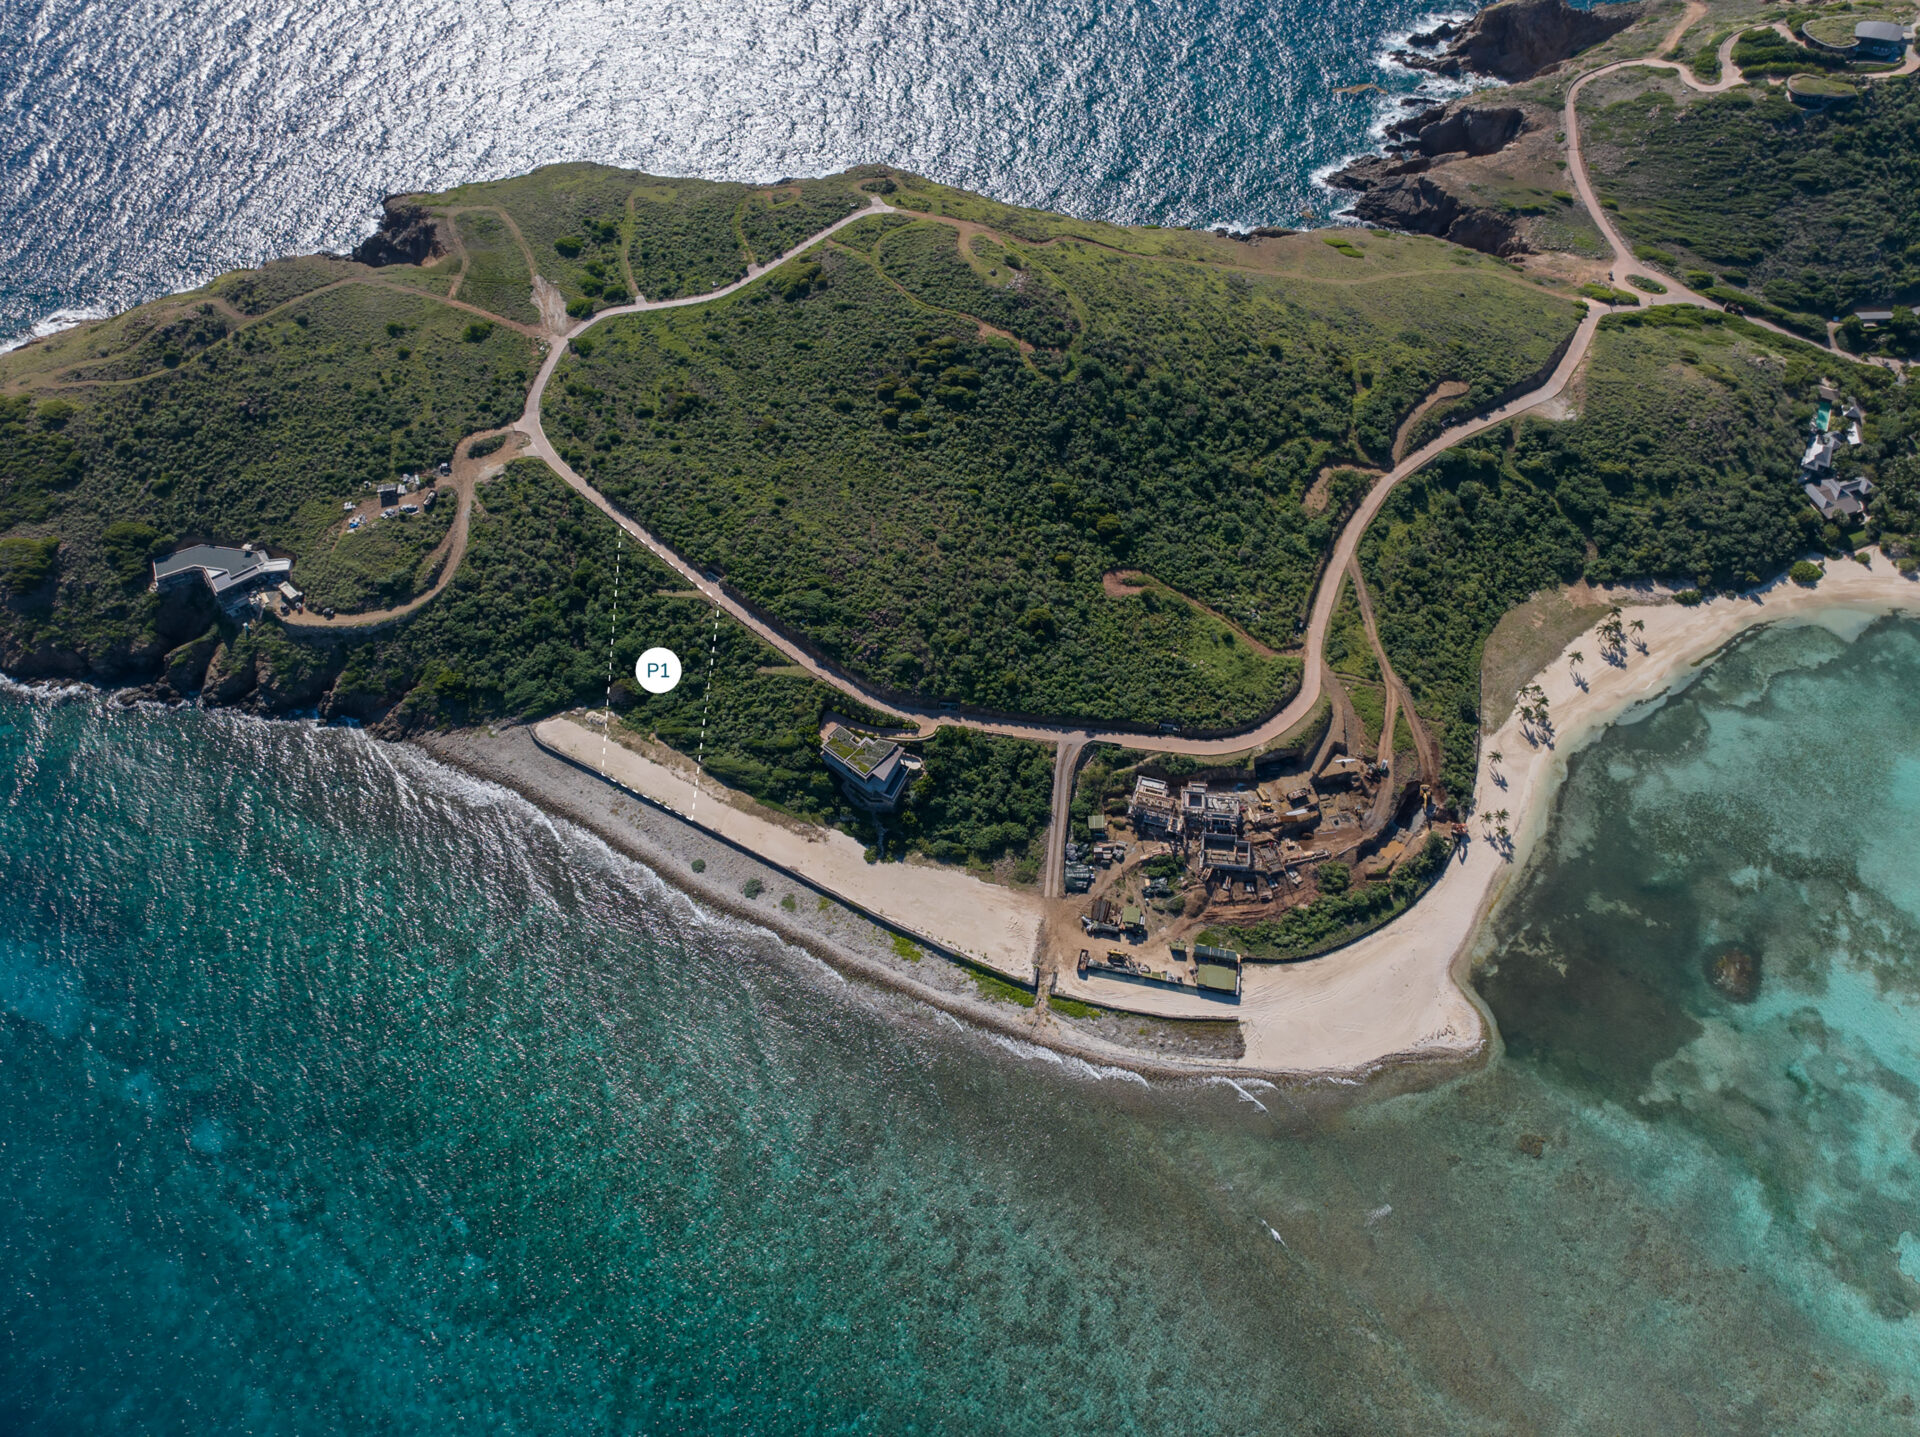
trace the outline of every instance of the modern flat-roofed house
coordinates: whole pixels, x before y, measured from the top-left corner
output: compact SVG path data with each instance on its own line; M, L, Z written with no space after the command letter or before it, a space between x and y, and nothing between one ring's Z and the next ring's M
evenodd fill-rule
M1180 804L1168 794L1167 786L1162 780L1141 776L1137 780L1129 808L1129 816L1136 833L1143 839L1176 839L1182 831L1182 818Z
M165 589L196 581L204 582L216 598L223 600L240 595L259 583L269 580L280 581L292 571L293 560L271 558L263 547L247 544L239 548L210 545L194 545L154 561L154 589Z
M1854 29L1854 52L1857 58L1882 61L1898 61L1904 56L1908 38L1900 25L1891 22L1870 20L1857 23Z
M890 810L896 806L911 775L923 766L917 758L907 755L900 745L889 740L858 734L835 723L823 735L822 755L830 770L835 773L850 798L858 805L873 810Z
M1196 967L1195 982L1200 988L1235 997L1240 995L1242 958L1238 952L1218 948L1211 945L1196 943L1191 950Z

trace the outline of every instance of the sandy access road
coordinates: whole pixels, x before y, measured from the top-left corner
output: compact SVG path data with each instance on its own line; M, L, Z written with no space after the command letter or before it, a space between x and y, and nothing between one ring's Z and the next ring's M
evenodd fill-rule
M1765 624L1920 613L1920 583L1898 575L1890 561L1875 554L1870 567L1846 559L1832 563L1818 587L1806 590L1784 579L1739 599L1718 599L1694 608L1620 592L1625 619L1644 622L1645 631L1617 663L1603 662L1593 634L1577 638L1533 680L1545 691L1556 733L1537 736L1515 714L1486 742L1486 752L1503 754L1504 763L1484 766L1474 800L1481 815L1507 810L1511 849L1502 849L1482 822L1429 893L1399 920L1351 945L1305 963L1247 966L1239 1005L1117 978L1077 978L1069 967L1057 977L1057 994L1164 1017L1239 1017L1246 1038L1246 1055L1235 1065L1262 1074L1353 1074L1408 1060L1466 1060L1486 1043L1490 1027L1465 985L1485 918L1521 872L1545 828L1570 758L1628 710L1690 680L1705 662L1743 633ZM1571 652L1584 651L1591 661L1576 668L1568 661Z
M969 955L1019 983L1033 985L1043 909L1040 899L986 882L955 868L902 862L867 863L861 843L838 831L785 820L698 774L691 763L669 767L608 738L604 724L590 726L563 715L534 725L534 736L542 746L846 902L945 949Z

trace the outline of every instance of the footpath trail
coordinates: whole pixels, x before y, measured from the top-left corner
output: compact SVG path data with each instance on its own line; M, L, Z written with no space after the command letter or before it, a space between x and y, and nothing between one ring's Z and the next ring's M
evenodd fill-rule
M1642 304L1688 304L1724 312L1724 307L1673 278L1661 281L1667 293L1657 295L1632 279L1636 260L1593 190L1583 149L1578 110L1579 97L1591 81L1633 67L1669 70L1686 86L1702 94L1720 94L1749 82L1731 58L1736 44L1747 27L1740 27L1726 37L1716 51L1721 78L1712 82L1701 81L1686 64L1667 58L1692 26L1709 13L1707 5L1693 0L1662 41L1658 56L1616 61L1583 74L1569 87L1562 116L1568 152L1568 165L1576 193L1613 253L1608 279L1614 287L1638 295ZM1769 331L1849 359L1901 371L1901 362L1877 356L1853 356L1837 346L1837 326L1829 323L1825 344L1754 315L1740 316ZM1920 67L1920 46L1910 44L1904 61L1897 69L1850 76L1855 82L1866 83L1915 73ZM1776 21L1770 27L1793 44L1806 46L1783 21Z
M458 508L447 535L425 561L438 574L432 586L403 604L380 610L356 612L331 618L303 609L281 615L281 622L294 629L311 633L333 631L349 634L390 624L417 611L440 594L452 580L464 557L469 538L476 483L500 473L519 450L505 446L476 458L471 451L475 445L496 435L508 440L519 440L518 431L494 430L472 434L460 442L451 465L451 478Z
M694 590L808 674L924 735L945 724L1051 744L1060 750L1044 887L1051 896L1061 893L1060 850L1071 783L1060 779L1088 743L1107 742L1145 751L1205 757L1240 754L1283 736L1311 713L1323 694L1323 650L1342 575L1354 568L1359 540L1399 483L1454 446L1559 397L1585 360L1608 306L1591 304L1544 382L1505 403L1449 427L1380 476L1342 529L1318 580L1304 644L1301 687L1290 702L1258 726L1221 736L1203 737L961 713L944 707L886 695L800 644L615 506L561 457L542 427L542 399L571 341L607 318L706 304L733 295L841 230L871 216L899 212L878 198L765 263L751 264L740 279L707 293L662 300L639 299L569 324L554 306L542 305L547 351L513 430L526 437L526 453L539 457L567 484L683 578ZM1570 88L1564 110L1571 179L1613 253L1612 283L1639 295L1644 305L1685 303L1718 310L1718 305L1676 281L1658 296L1631 282L1632 254L1595 196L1580 143L1577 107L1579 96L1594 79L1635 64L1672 70L1693 89L1714 94L1744 82L1731 60L1732 36L1721 46L1722 78L1709 85L1677 61L1655 58L1619 62L1584 74ZM428 602L450 580L463 553L471 483L463 488L458 530L436 588L394 611L308 623L338 630L388 622ZM1705 10L1691 5L1663 42L1669 50ZM1423 766L1433 763L1427 744L1421 744Z
M1355 556L1359 539L1394 487L1447 449L1558 396L1586 354L1603 311L1595 307L1578 325L1546 382L1504 404L1446 430L1400 462L1373 486L1342 532L1324 570L1307 630L1301 689L1286 706L1258 726L1221 737L1203 738L1034 720L978 717L886 696L794 641L612 504L560 457L541 427L540 403L565 347L557 342L540 370L517 428L530 439L530 452L541 458L569 485L684 578L698 592L806 672L855 699L927 732L947 724L1053 744L1107 742L1147 751L1206 756L1237 754L1280 737L1311 713L1321 694L1320 657L1338 586L1325 578L1343 573ZM845 225L873 213L890 212L891 208L877 203L813 237L729 287L706 295L637 304L604 311L595 320L607 316L702 303L732 293ZM577 337L594 320L570 329L565 338Z
M524 453L539 457L567 484L683 578L697 592L813 677L924 735L945 724L1050 744L1058 748L1049 855L1044 871L1044 891L1056 896L1063 890L1061 850L1078 753L1089 743L1105 742L1153 752L1217 757L1241 753L1283 736L1312 712L1323 693L1323 647L1338 591L1338 580L1354 563L1359 540L1394 488L1445 450L1558 397L1585 358L1605 309L1594 306L1577 326L1545 381L1507 402L1450 427L1399 462L1375 482L1341 532L1318 583L1306 635L1301 687L1292 700L1261 724L1229 735L1206 738L1054 722L966 715L937 705L890 698L802 646L617 508L558 455L542 426L542 400L569 342L605 318L704 304L732 295L851 224L895 209L877 199L766 263L751 265L741 279L708 293L665 300L646 300L608 309L578 323L564 324L551 306L543 306L548 353L533 382L522 413L509 430L526 438ZM388 624L425 606L449 584L465 554L475 484L512 454L483 467L466 456L478 434L463 441L455 475L460 506L437 581L430 590L393 609L327 618L309 614L292 615L293 627L311 633L359 631Z

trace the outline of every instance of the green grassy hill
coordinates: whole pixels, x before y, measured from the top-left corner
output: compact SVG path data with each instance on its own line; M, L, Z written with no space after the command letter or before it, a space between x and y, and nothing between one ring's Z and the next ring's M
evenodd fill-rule
M1722 95L1699 96L1665 83L1596 111L1586 123L1594 182L1604 202L1616 204L1619 227L1646 261L1736 304L1750 298L1803 317L1797 325L1818 337L1822 320L1871 301L1920 301L1920 90L1911 78L1860 85L1861 97L1843 109L1816 113L1794 106L1781 91L1747 85ZM1920 332L1913 332L1906 347L1920 344Z
M1359 235L1344 254L1310 236L1252 245L1196 234L1083 225L999 207L900 176L891 202L966 219L966 228L897 216L871 220L724 303L608 321L564 361L544 407L548 432L569 462L623 507L845 666L893 689L1013 711L1232 728L1282 704L1298 682L1297 662L1250 649L1206 610L1228 615L1271 650L1289 646L1341 511L1310 514L1301 501L1324 466L1385 461L1400 419L1440 381L1466 382L1465 409L1535 376L1574 327L1574 304L1516 280L1505 265L1428 240ZM1141 568L1175 592L1117 596L1103 591L1103 574Z
M1571 332L1579 307L1496 260L1426 239L1351 231L1244 242L1190 231L1109 226L1005 206L896 172L868 170L760 190L563 165L418 201L446 221L444 254L425 265L375 269L327 256L278 262L0 357L0 655L9 671L194 684L211 657L218 693L272 710L307 707L407 728L544 712L604 698L612 567L627 565L616 665L654 641L697 653L711 617L582 503L530 462L480 489L470 553L445 593L393 629L324 643L288 637L269 619L242 636L206 602L147 593L148 559L183 539L258 540L295 556L295 578L343 608L389 606L420 590L445 517L343 540L342 504L517 414L542 351L528 320L535 272L582 310L624 294L718 285L881 193L903 213L864 221L722 302L606 321L573 346L545 400L549 435L602 491L821 650L885 687L1032 713L1228 729L1280 705L1299 681L1292 645L1330 541L1413 406L1440 381L1464 383L1463 410L1532 381ZM1583 418L1453 456L1395 501L1365 553L1390 654L1447 738L1450 772L1472 763L1470 680L1480 634L1534 584L1573 574L1748 573L1806 539L1790 471L1801 371L1742 328L1662 313L1608 329L1586 381ZM730 782L795 812L830 816L836 802L813 750L820 720L840 700L725 623L706 756ZM1034 748L939 740L907 839L929 853L984 862L1020 855L1045 818ZM699 745L691 693L633 703L637 723L683 751Z

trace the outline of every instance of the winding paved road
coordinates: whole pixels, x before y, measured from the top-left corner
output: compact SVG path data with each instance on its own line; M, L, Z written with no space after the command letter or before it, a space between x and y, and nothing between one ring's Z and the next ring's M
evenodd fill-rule
M960 725L995 734L1052 743L1113 742L1140 750L1206 756L1240 753L1281 736L1312 711L1320 696L1320 656L1338 585L1320 583L1307 632L1302 688L1293 700L1259 726L1217 739L1021 720L987 719L961 714L933 704L903 703L883 696L856 677L805 650L616 507L559 456L541 426L541 399L565 348L557 341L535 380L525 411L515 427L528 436L531 452L544 460L563 480L669 566L709 600L808 673L869 706L918 726L923 734L943 725ZM1587 352L1603 311L1596 306L1577 326L1565 353L1546 383L1497 408L1451 428L1402 460L1373 486L1341 533L1324 573L1338 577L1353 559L1360 537L1394 487L1442 451L1558 396ZM848 224L874 213L892 212L892 207L876 204L821 232L734 284L705 295L636 304L608 310L574 327L565 337L573 338L603 317L707 302L734 292Z

